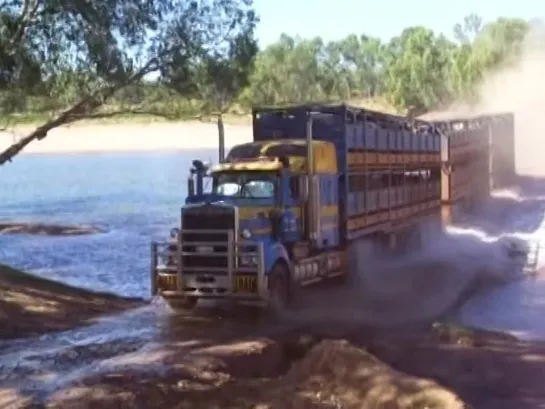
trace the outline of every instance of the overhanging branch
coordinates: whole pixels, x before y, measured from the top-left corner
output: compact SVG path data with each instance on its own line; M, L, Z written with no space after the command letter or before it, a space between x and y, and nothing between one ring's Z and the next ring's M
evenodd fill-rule
M46 137L49 131L60 126L95 116L96 119L98 114L94 112L100 107L119 90L133 83L138 81L147 74L157 69L159 58L169 53L172 50L166 50L159 55L151 59L140 69L123 82L115 85L104 86L86 97L54 118L37 128L32 132L11 145L0 154L0 165L4 165L7 161L8 163L28 145L35 140L41 140ZM113 112L109 115L115 116Z
M127 109L123 110L120 110L108 112L102 112L94 113L90 115L86 115L83 117L78 118L75 120L86 119L101 119L112 118L118 116L127 115L150 116L154 116L162 118L169 120L173 120L177 118L162 111L149 110L139 109Z
M9 55L13 55L22 48L22 44L29 26L36 16L40 5L39 0L25 0L20 15L15 21L15 31L11 38L8 38L4 45L4 49Z

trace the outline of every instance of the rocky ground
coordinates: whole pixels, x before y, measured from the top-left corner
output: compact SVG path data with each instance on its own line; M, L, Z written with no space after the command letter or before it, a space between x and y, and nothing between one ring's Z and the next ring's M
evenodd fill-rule
M0 408L177 408L319 409L362 408L514 408L521 409L542 407L545 403L545 385L540 378L545 371L545 345L540 343L524 343L505 335L467 329L446 323L384 330L370 328L353 321L349 323L326 321L303 325L258 314L251 317L226 316L204 311L191 314L169 314L156 342L131 347L120 342L83 347L68 345L50 366L44 364L37 373L1 374ZM3 337L23 336L85 324L98 315L141 305L140 300L127 300L103 294L94 294L34 278L3 267L0 283L2 294L0 323ZM84 365L94 359L112 364L44 393L28 386L29 379L37 385L55 376L55 371L69 364Z
M83 226L61 225L25 222L0 221L0 234L27 234L34 235L57 236L62 236L85 235L105 232L105 230L95 226Z

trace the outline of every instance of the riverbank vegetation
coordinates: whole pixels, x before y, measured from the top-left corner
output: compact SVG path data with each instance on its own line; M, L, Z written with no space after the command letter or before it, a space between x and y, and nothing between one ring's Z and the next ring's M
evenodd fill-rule
M424 27L407 27L389 41L382 41L368 33L355 33L337 41L325 41L319 37L306 39L282 34L277 42L259 49L253 33L259 21L250 0L210 0L198 3L179 0L158 1L100 0L84 5L74 1L62 2L27 0L11 0L0 6L0 113L6 128L19 124L39 124L38 128L0 155L0 164L5 163L33 140L44 138L48 131L58 126L82 120L159 120L210 119L220 113L237 121L246 121L252 105L273 105L314 101L347 101L373 109L415 115L449 107L454 102L476 103L479 98L479 86L489 74L517 63L524 52L541 46L543 22L509 18L486 22L476 15L470 15L454 27L438 33Z

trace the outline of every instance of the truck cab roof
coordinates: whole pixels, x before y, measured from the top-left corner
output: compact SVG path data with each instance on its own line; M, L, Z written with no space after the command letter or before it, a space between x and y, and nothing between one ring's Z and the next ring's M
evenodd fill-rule
M281 169L283 167L282 158L287 158L289 162L289 170L295 173L306 172L307 143L303 136L298 139L283 139L253 142L238 145L232 148L227 157L225 162L214 167L211 172L228 171L272 171ZM332 143L325 141L313 141L314 165L314 173L338 173L335 147Z

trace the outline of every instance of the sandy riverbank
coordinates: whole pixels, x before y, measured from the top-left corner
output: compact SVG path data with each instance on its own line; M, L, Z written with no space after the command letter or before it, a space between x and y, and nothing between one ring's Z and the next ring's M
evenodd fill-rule
M47 236L66 236L87 235L101 233L106 233L105 229L96 226L82 225L72 225L50 224L28 222L10 221L0 221L0 234L21 234Z
M218 137L216 124L195 122L170 122L166 123L132 124L78 124L53 130L44 140L31 143L23 152L28 153L59 153L92 152L138 151L161 150L200 149L212 149L217 147ZM226 146L231 146L251 140L252 130L250 125L225 125ZM9 131L0 131L0 149L4 150L17 139L31 132L35 128L27 126L14 128Z
M79 325L91 324L96 317L106 314L110 314L139 306L144 304L144 299L126 298L111 294L94 292L69 286L62 283L42 278L17 270L5 265L0 264L0 339L9 338L17 338L40 334L55 330L66 330Z

